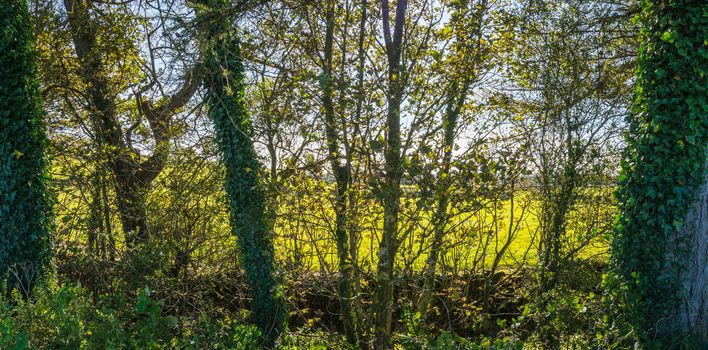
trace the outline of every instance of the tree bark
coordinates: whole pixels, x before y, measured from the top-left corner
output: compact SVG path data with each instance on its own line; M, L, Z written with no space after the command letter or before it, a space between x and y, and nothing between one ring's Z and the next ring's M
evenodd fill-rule
M383 230L378 255L378 268L374 298L375 302L374 347L378 349L391 349L394 283L394 270L396 253L398 248L398 223L400 206L401 190L400 185L403 172L401 158L401 138L400 115L405 82L403 67L401 62L403 33L407 0L397 0L393 37L391 34L389 20L389 1L382 0L383 28L388 64L388 79L386 127L387 146L385 150L385 176L382 187L384 214Z
M686 242L687 252L682 256L685 260L685 270L681 279L681 288L682 298L677 306L676 315L680 322L681 328L704 345L708 344L708 160L704 167L704 174L703 183L697 191L696 196L685 217L683 226L677 233L677 243L674 247L683 245L679 242Z
M335 219L335 233L338 258L339 274L338 291L340 303L342 323L347 340L355 346L358 342L356 314L353 306L352 265L349 248L349 233L347 227L348 218L347 203L347 194L350 178L348 164L344 166L340 163L339 137L335 115L333 96L334 79L333 74L333 48L335 20L334 15L335 4L331 0L328 5L326 17L326 26L325 45L322 78L322 100L325 118L325 128L326 140L331 167L335 178L335 201L334 205Z

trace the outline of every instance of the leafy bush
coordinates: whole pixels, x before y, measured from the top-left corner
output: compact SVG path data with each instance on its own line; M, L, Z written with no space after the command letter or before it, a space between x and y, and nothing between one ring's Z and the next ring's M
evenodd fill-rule
M72 349L255 349L260 334L254 327L237 324L227 319L216 323L204 321L195 326L186 322L181 326L178 317L163 314L164 301L151 299L152 292L146 288L139 290L133 303L125 302L125 296L93 298L79 286L64 286L54 289L48 288L41 289L32 299L24 302L18 294L12 300L3 302L0 308L0 349L32 349L37 348Z
M281 335L277 348L285 350L305 349L318 350L339 349L337 350L353 349L357 349L346 343L345 338L334 333L328 332L322 330L306 327L295 332L286 332Z
M405 335L398 335L397 342L403 349L412 350L416 349L443 350L459 349L460 350L521 350L523 347L523 342L519 340L511 338L495 339L482 338L480 341L474 341L461 337L449 332L443 332L436 337L425 337Z

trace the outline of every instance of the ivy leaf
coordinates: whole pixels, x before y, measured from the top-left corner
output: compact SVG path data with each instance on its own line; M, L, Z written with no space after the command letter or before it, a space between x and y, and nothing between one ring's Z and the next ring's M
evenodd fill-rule
M674 43L675 39L675 35L672 33L668 31L666 31L662 34L661 39L661 40L666 42L673 43Z
M15 157L17 159L19 159L22 155L23 157L24 153L20 151L15 149L12 153Z
M673 223L674 228L678 231L679 230L680 230L683 225L683 220L674 220Z

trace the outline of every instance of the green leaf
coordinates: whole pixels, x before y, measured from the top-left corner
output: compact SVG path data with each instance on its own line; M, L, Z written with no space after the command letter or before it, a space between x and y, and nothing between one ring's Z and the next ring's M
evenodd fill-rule
M661 39L661 40L666 42L673 43L674 43L675 39L675 35L672 33L668 31L666 31L662 34Z
M673 223L674 228L678 231L679 230L682 228L684 222L682 221L684 220L674 220Z

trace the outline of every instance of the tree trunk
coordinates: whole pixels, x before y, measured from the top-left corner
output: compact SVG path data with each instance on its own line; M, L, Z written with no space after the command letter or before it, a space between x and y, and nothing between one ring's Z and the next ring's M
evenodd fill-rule
M244 98L244 75L239 40L228 16L224 16L221 12L228 3L224 1L215 3L211 16L198 10L198 16L215 20L206 20L202 29L210 51L207 63L207 77L206 81L208 112L216 131L216 142L222 154L222 161L226 169L225 188L229 198L232 231L237 238L242 265L246 271L251 301L252 321L263 334L262 345L267 348L273 347L276 339L285 328L287 311L279 284L275 274L275 254L272 240L274 235L272 223L269 219L264 185L261 179L261 168L252 139L254 132Z
M101 235L103 231L102 206L101 186L99 169L97 167L91 175L91 181L89 210L90 214L87 224L87 245L88 251L91 255L96 256L101 252Z
M677 306L676 314L683 330L705 345L708 344L708 160L705 165L703 184L696 192L696 196L685 217L683 226L677 233L677 242L687 242L688 252L684 252L682 256L685 261L685 270L682 276L680 285L682 298Z
M455 135L459 113L465 100L466 88L461 96L457 96L457 89L453 88L451 94L445 116L444 122L443 151L442 168L438 176L438 180L440 184L436 192L438 199L438 204L432 220L434 229L434 234L429 256L426 261L426 265L423 271L424 277L424 283L422 292L417 304L417 310L420 314L421 319L425 319L434 286L436 268L445 233L445 228L448 222L448 206L450 197L449 192L451 180L449 176Z
M2 51L0 55L0 292L10 293L14 288L27 298L50 259L51 227L51 206L48 200L47 176L45 152L47 142L44 118L37 79L31 24L26 0L10 0L3 2L0 8L0 47Z
M708 18L704 14L708 8L705 1L694 0L681 2L659 1L645 1L640 17L642 26L642 47L638 55L637 89L630 126L618 195L620 214L613 250L615 266L625 281L629 312L644 346L653 348L668 347L678 340L689 340L698 348L708 347L708 284L708 227L705 222L708 218L708 126L705 97L708 93L708 82L701 72L708 64L706 52L705 30L708 26Z
M393 314L394 274L395 260L398 247L398 224L401 194L400 184L403 173L401 158L401 138L400 115L405 82L404 71L401 61L405 13L407 6L407 1L401 0L396 1L396 9L393 35L391 35L390 25L389 4L388 0L382 0L383 28L388 64L388 79L386 127L385 173L382 189L384 216L383 230L378 255L378 267L374 297L375 301L374 348L379 349L390 349L392 345L391 341L392 335L391 331Z
M107 191L107 180L105 172L101 170L100 177L100 191L102 199L103 204L102 209L103 218L106 238L108 239L108 257L111 261L115 261L116 248L115 239L113 233L111 221L110 208ZM102 244L102 256L105 260L106 256L106 247Z
M358 249L360 233L360 228L356 219L359 208L357 190L352 190L351 185L353 183L352 156L352 148L350 145L346 150L350 186L348 194L348 200L349 206L347 215L350 220L348 224L349 234L349 247L352 270L351 278L353 282L354 309L355 319L357 328L362 329L366 328L362 324L363 305L361 297L361 272L358 263ZM354 133L358 134L358 127L362 116L364 99L364 77L366 61L366 53L365 46L367 15L367 0L362 0L360 5L361 9L361 17L359 30L357 59L358 61L357 73L356 106L354 120ZM368 333L358 332L360 343L369 343L369 339L363 337L368 337Z
M452 182L450 176L453 149L455 145L455 136L461 111L467 100L467 96L472 83L476 81L481 60L484 55L481 40L484 23L484 15L488 8L487 0L483 0L478 3L462 2L453 4L450 22L457 37L452 49L453 54L460 60L459 66L447 73L450 80L449 85L446 89L446 103L443 121L443 137L442 141L443 153L442 165L438 177L438 185L435 191L437 205L432 220L434 233L429 255L423 270L424 280L423 289L417 303L417 310L423 319L426 315L434 286L435 272L440 255L445 253L441 251L446 231L446 226L449 220L448 208L450 200L450 189Z
M341 318L345 334L349 343L354 345L358 344L357 324L355 310L353 306L352 265L349 248L349 235L347 227L348 218L347 203L347 194L349 182L349 175L348 166L342 166L340 162L339 136L337 131L333 97L333 87L334 83L333 70L333 46L335 19L334 14L335 4L330 0L326 16L326 32L324 56L324 65L322 75L322 100L325 118L325 128L326 140L331 167L335 178L336 193L334 206L335 218L335 233L338 258L339 276L338 290L341 312Z
M145 196L149 187L145 184L137 184L132 178L121 178L116 185L116 193L118 210L121 215L121 222L125 238L126 246L129 248L137 247L147 237L147 223L146 200Z

